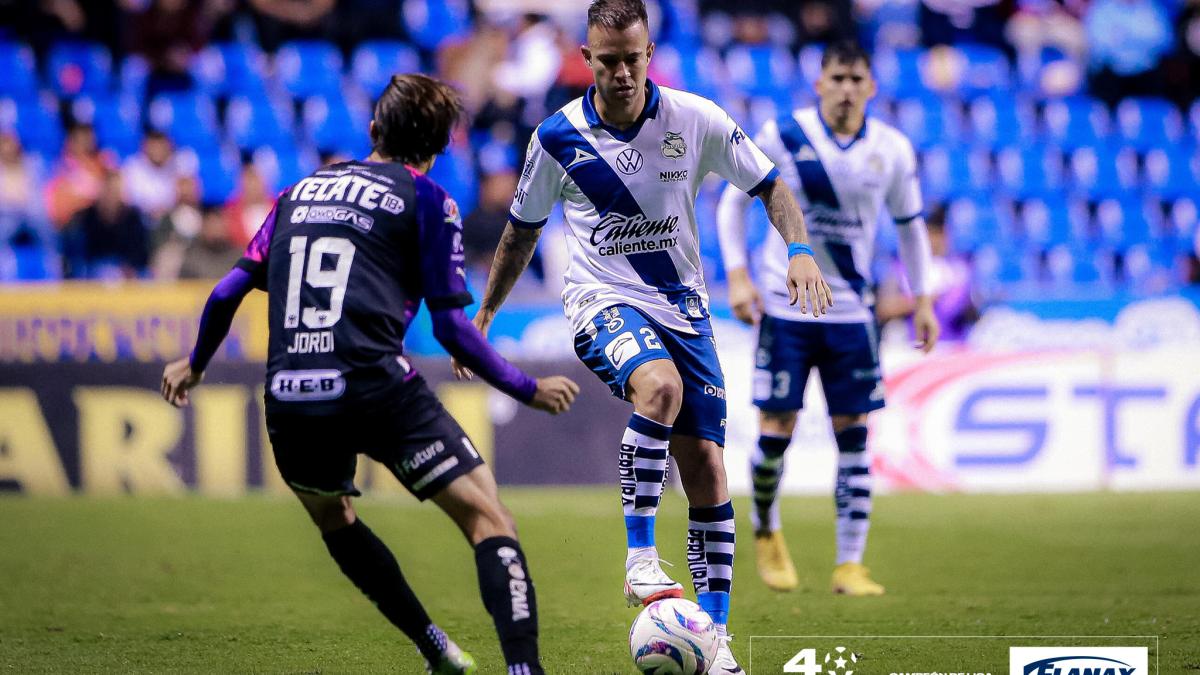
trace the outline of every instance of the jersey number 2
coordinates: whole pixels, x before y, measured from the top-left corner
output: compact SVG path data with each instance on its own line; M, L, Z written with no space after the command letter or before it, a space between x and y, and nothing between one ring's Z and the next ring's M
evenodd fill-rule
M344 298L356 248L350 240L337 237L324 237L314 240L310 248L307 236L293 236L289 244L290 262L284 324L284 328L297 328L301 320L308 329L320 329L332 327L341 317ZM305 307L301 312L300 301L302 281L314 288L330 288L329 308ZM332 259L332 269L326 269L325 261L328 257Z

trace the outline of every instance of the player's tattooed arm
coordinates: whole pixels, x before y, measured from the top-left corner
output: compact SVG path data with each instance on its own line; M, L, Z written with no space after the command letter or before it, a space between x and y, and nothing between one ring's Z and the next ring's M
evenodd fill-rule
M506 226L498 245L486 286L485 294L474 320L475 324L485 336L492 321L511 291L517 280L526 269L532 257L541 232L540 228L515 227L510 221Z
M778 178L759 193L767 212L769 220L789 245L800 244L808 251L793 255L789 250L788 288L791 304L800 303L802 312L808 312L810 305L814 316L821 316L833 302L832 292L819 270L808 244L808 232L803 214L791 191L782 178Z

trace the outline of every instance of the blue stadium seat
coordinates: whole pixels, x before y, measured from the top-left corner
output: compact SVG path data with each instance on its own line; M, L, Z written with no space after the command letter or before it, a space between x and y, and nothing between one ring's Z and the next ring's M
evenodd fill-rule
M731 81L737 89L747 96L772 97L799 84L795 81L796 67L794 60L786 51L768 44L757 45L736 45L730 48L726 54L725 63Z
M1197 229L1200 224L1200 196L1194 194L1182 196L1169 205L1163 224L1165 237L1174 241L1176 246L1182 250L1186 250L1192 246Z
M1022 201L1017 209L1020 228L1020 239L1028 246L1039 250L1083 240L1087 227L1086 211L1084 206L1077 202L1071 202L1061 193L1055 192L1039 196L1031 197Z
M150 103L148 110L148 118L151 126L169 135L177 145L192 147L198 150L216 147L220 141L216 110L212 100L206 95L190 92L174 92L157 95Z
M111 150L122 157L126 157L138 151L141 140L141 107L133 96L126 95L120 96L101 95L97 96L80 96L72 102L72 113L75 119L91 123L94 127L99 145L103 148Z
M956 106L933 95L927 94L921 97L904 99L897 102L894 122L901 131L906 134L917 148L922 149L956 140L961 137L961 120Z
M283 86L295 98L305 98L316 95L336 95L340 93L343 62L341 54L333 44L323 41L308 40L290 42L280 47L275 57L276 68Z
M1117 148L1107 144L1077 147L1069 156L1067 166L1072 190L1093 202L1106 196L1127 191L1135 187L1137 158L1131 148Z
M468 0L406 0L402 6L402 16L409 34L418 45L427 50L436 50L444 41L462 36L471 28L470 7Z
M194 56L190 65L190 70L200 89L210 95L226 97L237 94L253 95L263 91L265 87L264 78L266 57L257 46L235 42L210 44Z
M1106 285L1112 282L1113 274L1112 255L1104 251L1096 251L1081 247L1067 244L1055 247L1046 254L1046 267L1049 283L1060 290L1069 291L1076 285Z
M1193 137L1197 144L1200 144L1200 97L1191 106L1188 116L1189 122L1188 126L1191 130Z
M1038 275L1037 257L1031 252L1001 244L989 243L978 248L974 253L973 260L977 283L986 294L991 295L1008 290L1012 285L1034 281Z
M1158 292L1174 284L1176 262L1179 256L1172 246L1152 244L1133 245L1123 253L1121 267L1122 279L1135 290L1142 292Z
M1132 193L1103 199L1096 204L1094 232L1100 237L1102 242L1119 250L1124 250L1131 246L1148 244L1156 238L1154 231L1157 224L1150 221L1150 210L1140 197Z
M57 256L49 246L39 245L25 245L12 248L15 264L16 280L25 281L40 281L59 277L58 271Z
M799 74L808 82L816 82L820 75L821 69L821 63L824 47L823 45L810 43L805 45L799 50L797 62L798 62Z
M455 198L463 214L470 213L476 205L478 188L477 179L469 149L458 143L453 143L438 158L428 175Z
M309 151L301 151L293 143L274 146L264 146L255 150L252 155L253 162L259 170L271 192L275 193L297 182L317 168L317 158Z
M112 58L107 48L100 44L64 41L55 43L50 49L46 61L46 79L60 96L70 97L83 93L100 93L109 90L112 74Z
M365 109L352 110L343 96L325 97L316 96L305 100L302 109L302 125L309 139L321 150L326 150L352 146L355 138L364 138L368 136L368 126L370 119L370 111Z
M1058 149L1044 145L1032 144L1026 146L1005 148L998 153L996 158L997 170L1000 185L1012 194L1020 197L1043 194L1049 191L1057 190L1062 184L1062 159Z
M4 73L4 77L0 77L0 96L11 97L27 97L33 95L37 89L36 61L32 49L25 44L5 41L0 41L0 73Z
M1106 108L1100 101L1086 96L1074 96L1069 98L1055 99L1047 102L1043 111L1043 119L1048 139L1069 152L1081 146L1096 145L1106 140L1109 133L1110 121Z
M149 74L149 65L140 55L132 54L126 56L121 62L117 77L117 83L120 94L134 97L139 102L144 102L146 82Z
M224 204L235 194L240 168L237 153L225 151L212 147L197 151L186 149L180 153L193 155L201 188L201 201L206 204Z
M392 75L398 73L421 72L420 55L412 46L398 41L379 41L363 42L354 52L351 63L351 72L354 81L360 85L368 96L377 97L388 84Z
M1144 161L1144 184L1162 200L1172 201L1184 195L1200 193L1200 157L1194 148L1184 144L1175 144L1170 146L1154 148L1147 152Z
M894 51L885 51L877 53L874 63L879 89L883 93L895 98L925 97L931 94L922 74L922 65L926 56L926 51L917 49L899 49Z
M1122 101L1117 107L1116 117L1121 137L1140 152L1145 152L1155 147L1162 147L1179 141L1182 136L1182 118L1178 109L1170 102L1164 99L1150 98L1130 98Z
M1014 97L1005 90L977 97L969 104L967 121L970 134L974 141L985 145L994 150L1001 147L1020 144L1031 140L1035 135L1035 118L1031 105Z
M947 203L946 225L955 249L962 251L973 251L982 246L1007 246L1011 241L1012 228L1009 206L1005 203L998 203L993 195L982 193L955 197Z
M274 102L261 94L254 96L237 95L231 98L226 109L226 128L232 141L242 150L250 150L263 146L294 145L295 141L292 129L292 119L290 103Z
M46 94L34 99L0 99L0 129L15 131L26 150L50 158L57 156L61 147L63 136L62 126L60 122L57 101L51 96Z
M654 68L665 76L667 83L715 100L727 79L724 65L716 50L696 44L680 45L664 45L657 46L654 57Z
M959 92L968 97L976 96L996 91L1006 91L1012 88L1012 68L1005 54L997 48L981 44L963 43L955 46L965 61L965 68L958 85Z
M951 145L935 145L921 154L920 173L923 190L927 199L939 201L960 194L986 190L991 184L989 160L986 150L964 148Z

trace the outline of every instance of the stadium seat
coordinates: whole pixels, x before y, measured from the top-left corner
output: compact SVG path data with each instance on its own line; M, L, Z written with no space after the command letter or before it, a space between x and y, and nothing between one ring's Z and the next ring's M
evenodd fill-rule
M1135 186L1137 157L1131 148L1118 149L1106 144L1096 145L1080 146L1070 153L1067 164L1071 188L1075 193L1085 197L1091 201L1096 201L1104 196L1127 191Z
M177 145L205 149L216 147L220 141L216 110L212 100L206 95L190 92L161 93L151 101L148 110L148 119L151 126L169 135Z
M291 142L282 145L260 147L252 153L252 161L263 177L269 190L274 193L296 183L316 169L318 162L316 156L311 151L299 149Z
M1014 97L1005 90L977 97L968 105L967 126L971 141L985 145L994 150L1001 147L1020 144L1031 140L1035 135L1035 117L1031 105Z
M1196 143L1200 146L1200 97L1191 106L1188 117L1189 119L1189 127Z
M1195 148L1187 145L1174 144L1169 146L1153 148L1147 152L1144 161L1143 183L1162 200L1172 201L1182 196L1200 192L1200 157Z
M80 96L73 101L71 108L73 117L77 120L91 123L95 130L98 143L102 148L111 150L123 158L138 151L141 140L141 107L133 96L97 95L99 96Z
M1007 203L997 203L992 195L984 193L964 195L953 198L947 204L946 225L955 249L969 252L984 246L1010 245L1012 230L1010 212Z
M468 0L406 0L402 5L402 17L409 34L417 45L427 50L434 51L445 41L461 37L471 28L470 7Z
M370 112L366 107L352 110L343 96L329 97L314 96L306 100L302 107L302 125L308 137L318 149L327 150L352 146L354 139L367 137Z
M920 165L920 176L926 199L943 200L952 196L970 192L986 190L991 185L989 159L985 150L970 149L949 145L935 145L922 153Z
M289 42L282 46L275 55L276 70L285 89L295 98L301 99L317 95L339 95L341 88L341 76L343 65L341 54L333 44L327 42L311 40Z
M665 77L667 83L715 100L727 79L724 65L715 49L693 44L689 45L661 45L656 49L654 57L654 68Z
M747 96L762 97L774 97L781 91L785 92L797 84L795 62L786 50L767 44L756 45L735 45L729 49L726 55L725 62L731 81L738 90Z
M1197 229L1200 224L1200 196L1194 194L1182 196L1169 205L1163 222L1164 234L1175 242L1176 247L1185 250L1192 246Z
M1068 244L1064 244L1055 247L1047 253L1046 262L1047 279L1051 286L1062 292L1069 292L1079 285L1106 285L1113 280L1113 270L1112 255L1104 251L1096 251Z
M46 158L55 158L60 150L63 138L63 131L59 116L57 101L47 93L37 98L0 99L0 129L15 131L24 147L27 151L39 154Z
M982 291L989 296L1002 295L1011 289L1012 285L1035 281L1038 276L1037 256L1029 252L999 244L987 244L978 248L974 253L973 259L977 282Z
M0 77L0 96L11 97L28 97L36 94L37 86L36 62L32 49L24 44L0 40L0 73L4 73L4 77Z
M1121 137L1140 152L1145 152L1156 147L1162 147L1179 141L1182 136L1182 118L1177 108L1166 99L1146 98L1133 98L1123 100L1116 108L1116 118Z
M140 55L132 54L126 56L121 62L117 76L117 82L120 94L134 97L139 103L144 101L146 85L149 73L149 65Z
M1102 242L1123 251L1131 246L1147 244L1156 239L1154 231L1156 223L1151 223L1150 217L1152 211L1142 199L1132 193L1100 200L1096 206L1093 232L1099 236Z
M800 75L808 82L816 82L820 75L821 69L821 61L824 49L824 45L816 44L807 44L799 50L797 61Z
M473 210L476 204L478 188L475 171L470 153L462 144L453 143L438 158L428 175L456 199L462 213L466 214Z
M878 52L874 60L874 66L880 91L894 98L930 97L931 93L922 74L922 65L925 51L917 49L897 49L899 50Z
M1067 152L1086 145L1098 145L1107 138L1110 125L1108 113L1103 104L1097 100L1083 95L1047 101L1043 111L1043 120L1048 140L1060 146Z
M57 42L50 48L46 61L46 80L59 96L70 97L83 93L101 93L109 90L112 74L112 58L107 48L97 43L71 42Z
M950 103L930 94L918 97L899 100L896 105L895 124L912 142L919 150L961 138L961 120L956 107Z
M398 41L380 41L363 42L354 52L351 63L351 72L353 79L369 97L377 97L388 84L393 74L417 72L421 72L421 63L419 53L412 46Z
M997 155L996 162L1000 186L1015 196L1021 197L1044 194L1060 187L1062 183L1062 163L1061 156L1057 149L1044 145L1033 144L1024 146L1003 148Z
M201 189L201 201L206 204L223 204L231 198L236 190L239 173L239 158L236 152L232 152L213 147L208 147L198 151L191 148L185 148L180 151L182 164L196 166Z
M1132 246L1122 254L1120 267L1122 280L1136 291L1149 293L1160 292L1171 285L1174 281L1176 261L1179 255L1172 246L1151 243Z
M208 45L193 57L190 67L191 72L201 90L213 96L227 97L238 94L252 95L262 91L265 87L264 78L266 57L257 46L233 42Z
M275 102L260 93L255 96L238 95L230 99L225 116L226 128L232 141L243 150L249 150L264 146L295 145L290 102Z
M998 91L1009 91L1012 86L1012 69L1007 57L1002 51L994 47L980 44L965 43L956 45L957 50L964 59L964 69L957 88L960 93L968 98Z

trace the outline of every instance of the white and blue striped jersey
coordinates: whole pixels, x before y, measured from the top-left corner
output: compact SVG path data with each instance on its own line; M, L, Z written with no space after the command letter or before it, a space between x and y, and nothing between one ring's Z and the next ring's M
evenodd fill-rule
M840 143L814 106L788 113L766 123L754 139L776 164L788 185L792 188L804 213L816 261L834 296L834 305L819 320L843 323L872 321L871 269L877 225L884 206L897 225L902 239L907 239L909 224L919 230L912 262L913 292L924 293L928 251L922 216L923 207L912 144L898 129L869 116L857 135L846 143ZM768 232L756 270L766 312L775 317L799 321L814 321L812 313L801 313L799 305L790 305L786 291L787 245L775 231ZM723 245L726 265L735 267L740 254Z
M542 227L556 202L562 201L570 257L563 294L564 310L576 333L586 331L592 318L602 309L617 304L631 305L665 327L691 334L708 332L708 301L701 264L694 206L702 178L715 172L745 192L756 194L779 175L771 162L718 105L704 98L648 82L646 105L636 124L622 131L602 122L593 104L594 87L540 124L531 141L510 214L514 226Z

